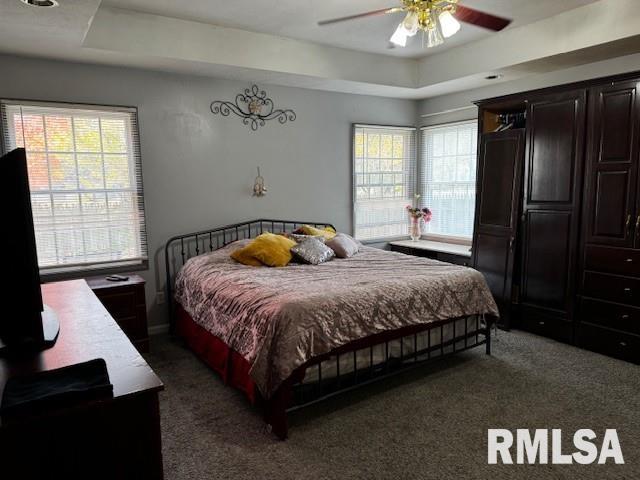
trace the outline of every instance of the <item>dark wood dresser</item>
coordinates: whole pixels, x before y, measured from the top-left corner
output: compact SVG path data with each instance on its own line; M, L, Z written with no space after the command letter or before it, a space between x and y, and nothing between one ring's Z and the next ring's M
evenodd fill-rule
M416 241L408 240L394 241L389 243L390 250L411 255L430 258L445 262L459 265L468 266L470 262L471 253L470 246L426 240L420 240Z
M125 274L129 279L125 281L108 281L105 276L87 277L86 282L128 337L140 352L148 352L149 344L146 313L145 286L145 280L137 274Z
M114 396L84 401L71 407L58 406L39 415L0 423L0 444L3 478L40 479L44 478L139 479L163 479L163 473L158 393L164 388L161 381L124 334L84 280L73 280L42 285L43 302L56 313L60 323L60 332L56 343L49 349L34 353L10 357L0 357L0 397L8 380L12 376L36 374L100 358L105 360Z

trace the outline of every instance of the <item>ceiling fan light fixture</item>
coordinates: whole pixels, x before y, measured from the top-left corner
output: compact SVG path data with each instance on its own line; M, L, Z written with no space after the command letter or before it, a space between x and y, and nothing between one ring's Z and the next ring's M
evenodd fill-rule
M403 23L400 23L392 36L391 35L390 42L393 44L398 46L405 47L407 42L407 33Z
M396 0L400 5L389 8L385 8L318 22L320 26L369 17L391 14L402 13L404 17L390 39L391 44L403 47L406 46L408 37L412 37L422 30L422 45L428 47L434 47L443 43L444 39L455 35L461 28L461 22L473 25L497 32L502 30L510 24L512 20L458 4L459 0ZM54 0L20 0L25 2L44 1L56 1Z
M454 35L460 30L461 26L459 22L457 21L449 10L445 10L440 13L438 18L442 32L443 38L448 38Z
M416 35L419 29L419 16L417 11L412 10L407 13L405 18L401 24L405 30L406 36L412 36Z
M435 47L444 43L444 39L439 29L435 25L427 30L426 35L426 47L431 48Z

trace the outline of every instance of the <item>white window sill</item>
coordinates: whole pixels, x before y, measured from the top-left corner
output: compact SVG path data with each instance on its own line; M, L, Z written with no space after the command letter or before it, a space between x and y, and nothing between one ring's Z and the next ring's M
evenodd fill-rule
M114 274L127 272L148 270L148 260L131 260L100 264L88 265L81 267L67 267L40 269L40 277L42 282L48 282L72 279L83 278L87 276L106 274Z
M438 252L467 257L471 258L471 247L468 245L464 245L439 241L427 240L422 239L417 241L409 240L402 240L389 242L391 245L422 250Z

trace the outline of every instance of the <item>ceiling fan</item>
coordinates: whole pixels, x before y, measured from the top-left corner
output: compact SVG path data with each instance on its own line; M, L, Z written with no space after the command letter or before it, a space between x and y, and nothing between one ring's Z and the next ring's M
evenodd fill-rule
M495 31L500 31L510 24L511 20L483 12L458 4L458 0L402 0L402 6L388 8L317 22L320 26L367 17L397 13L406 13L405 17L400 23L390 39L391 43L398 46L406 47L407 39L416 35L419 31L423 31L423 44L429 48L442 44L445 38L452 37L460 28L460 21Z

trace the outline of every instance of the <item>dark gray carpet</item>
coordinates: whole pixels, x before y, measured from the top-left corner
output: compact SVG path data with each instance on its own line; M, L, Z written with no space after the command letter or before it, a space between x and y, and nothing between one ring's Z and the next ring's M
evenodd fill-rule
M219 378L180 344L162 336L154 338L148 360L167 387L161 398L163 446L166 479L191 479L425 479L640 479L640 367L522 332L499 332L491 358L480 348L326 402L292 415L289 439L282 443L265 431L261 416L239 393L223 385ZM548 465L487 465L487 428L563 428L565 446L573 451L572 438L575 429L591 428L602 438L605 428L617 428L626 464L552 466Z

